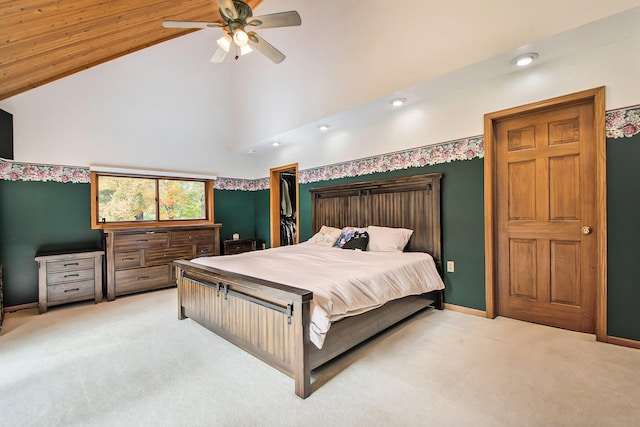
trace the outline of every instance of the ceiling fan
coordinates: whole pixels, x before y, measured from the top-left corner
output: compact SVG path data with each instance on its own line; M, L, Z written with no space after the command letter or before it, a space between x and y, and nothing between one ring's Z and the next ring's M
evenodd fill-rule
M285 55L253 31L246 31L246 27L253 29L261 29L278 27L297 26L301 25L301 18L297 11L290 11L258 16L254 16L251 7L242 0L217 0L223 23L213 22L169 21L163 21L163 28L195 28L199 29L222 28L226 31L225 35L217 40L218 47L211 59L211 62L218 63L222 62L231 48L233 41L240 51L240 55L236 55L236 60L240 56L250 52L254 49L258 50L273 62L277 64L285 60Z

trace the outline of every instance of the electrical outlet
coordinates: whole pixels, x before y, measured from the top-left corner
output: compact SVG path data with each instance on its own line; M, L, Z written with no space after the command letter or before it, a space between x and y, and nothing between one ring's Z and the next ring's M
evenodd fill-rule
M454 272L454 261L447 261L447 272Z

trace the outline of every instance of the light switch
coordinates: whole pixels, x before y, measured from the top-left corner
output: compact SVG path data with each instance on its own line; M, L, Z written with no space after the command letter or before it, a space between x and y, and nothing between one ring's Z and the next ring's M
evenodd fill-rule
M454 272L454 261L447 261L447 272Z

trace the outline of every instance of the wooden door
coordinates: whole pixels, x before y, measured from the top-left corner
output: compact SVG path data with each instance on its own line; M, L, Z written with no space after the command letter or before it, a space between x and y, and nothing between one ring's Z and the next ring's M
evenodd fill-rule
M593 100L582 100L573 104L545 108L494 122L496 166L496 196L497 314L508 317L589 333L595 332L597 242L593 229L596 224L596 187L594 109Z

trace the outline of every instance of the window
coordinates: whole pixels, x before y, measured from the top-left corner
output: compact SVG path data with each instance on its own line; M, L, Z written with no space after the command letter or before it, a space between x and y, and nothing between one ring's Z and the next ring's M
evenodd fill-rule
M141 226L184 225L198 225L213 222L213 181L206 179L196 179L165 177L156 177L92 172L91 181L92 203L92 228L111 228Z

